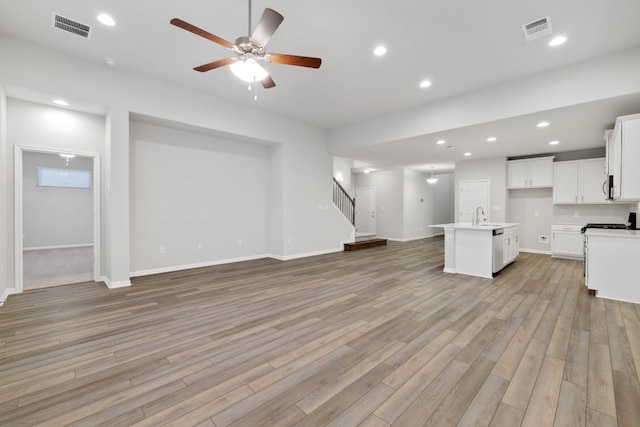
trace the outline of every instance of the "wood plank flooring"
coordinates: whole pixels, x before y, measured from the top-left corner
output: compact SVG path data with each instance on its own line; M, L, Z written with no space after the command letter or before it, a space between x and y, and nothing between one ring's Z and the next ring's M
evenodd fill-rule
M0 425L5 426L371 426L640 426L640 305L597 299L584 287L581 262L524 253L493 280L443 273L443 239L433 238L359 251L338 253L284 262L267 259L137 278L130 288L108 290L103 284L85 283L30 291L10 297L0 311Z

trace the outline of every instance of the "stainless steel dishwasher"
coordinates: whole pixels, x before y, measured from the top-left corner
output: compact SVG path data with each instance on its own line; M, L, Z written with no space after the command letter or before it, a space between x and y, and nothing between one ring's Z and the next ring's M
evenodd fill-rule
M499 271L503 268L504 262L503 254L503 250L504 240L503 242L504 234L504 229L500 228L493 230L492 235L493 257L492 273L495 273Z

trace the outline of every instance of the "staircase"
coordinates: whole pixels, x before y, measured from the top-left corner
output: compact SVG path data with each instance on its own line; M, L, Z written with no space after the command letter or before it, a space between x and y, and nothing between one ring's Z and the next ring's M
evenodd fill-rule
M348 193L334 177L333 180L333 201L343 214L351 223L355 228L355 198L351 197ZM344 251L352 251L387 245L387 239L381 239L374 236L364 236L355 239L355 242L344 244Z
M334 203L351 223L355 228L355 198L352 198L348 193L334 177L333 180L333 201Z

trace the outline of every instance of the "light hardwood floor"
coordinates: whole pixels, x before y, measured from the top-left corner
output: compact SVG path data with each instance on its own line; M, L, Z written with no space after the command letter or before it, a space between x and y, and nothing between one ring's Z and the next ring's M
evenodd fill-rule
M581 262L525 253L493 280L442 273L443 245L441 237L359 251L333 254L285 262L268 259L137 278L130 288L109 290L101 284L85 283L31 291L10 297L0 311L0 426L132 426L260 426L521 426L640 426L640 305L597 299L584 288Z

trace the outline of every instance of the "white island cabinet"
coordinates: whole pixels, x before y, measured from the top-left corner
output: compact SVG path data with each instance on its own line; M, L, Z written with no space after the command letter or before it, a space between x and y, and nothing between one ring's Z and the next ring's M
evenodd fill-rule
M640 257L640 230L587 229L585 233L586 241L585 281L588 288L595 290L597 297L636 303L640 303L640 282L639 278L640 268L638 264Z
M432 224L432 228L444 228L445 248L445 257L444 272L465 274L480 277L491 278L499 271L514 260L518 254L518 223L482 223L476 226L469 223Z

